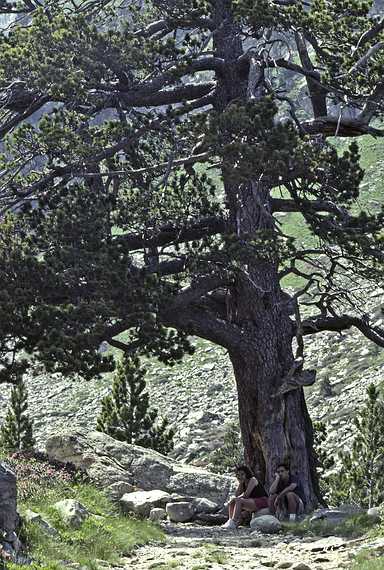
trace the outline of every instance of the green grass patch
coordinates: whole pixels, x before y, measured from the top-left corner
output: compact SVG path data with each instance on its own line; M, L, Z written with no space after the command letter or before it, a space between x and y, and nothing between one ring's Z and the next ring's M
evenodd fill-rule
M143 521L121 515L103 492L87 484L67 485L48 490L44 497L34 498L21 505L21 512L27 508L31 509L41 514L58 532L58 537L52 537L46 534L38 525L31 523L27 524L23 531L24 537L31 555L39 563L41 568L51 567L56 568L58 561L66 561L75 562L93 570L97 567L96 560L103 560L112 563L117 563L121 557L128 555L136 545L142 545L154 540L158 541L163 540L164 536L160 528L148 521ZM77 500L87 508L91 515L82 525L80 529L72 529L64 524L53 507L53 503L66 498L72 498Z
M90 570L98 570L98 560L114 564L118 564L122 556L126 556L137 546L164 540L164 535L159 526L147 521L124 516L105 494L102 490L96 488L75 473L71 474L41 458L11 456L8 460L17 473L19 486L23 491L18 505L21 516L29 509L39 514L56 529L57 535L50 535L36 523L24 521L20 534L21 539L26 548L26 554L34 560L30 570L61 570L65 563L76 563ZM72 529L64 523L52 505L64 499L75 499L85 506L90 514L79 529ZM12 565L8 570L18 570L22 566Z
M372 550L367 549L360 553L357 557L350 570L384 570L384 557L380 555L376 552Z
M206 551L204 555L205 561L210 564L216 564L220 565L226 563L228 557L225 551L221 550L214 546L206 545Z
M364 513L349 517L340 523L335 524L325 520L322 520L311 523L307 519L300 523L283 523L283 528L288 532L297 536L304 536L323 537L336 536L351 539L358 538L370 532L377 534L379 530L378 523Z

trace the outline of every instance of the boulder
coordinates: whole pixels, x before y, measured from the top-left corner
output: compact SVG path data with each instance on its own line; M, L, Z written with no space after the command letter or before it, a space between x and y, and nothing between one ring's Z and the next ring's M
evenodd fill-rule
M380 512L379 508L375 507L372 507L368 509L367 512L368 517L374 521L380 522L381 518Z
M267 507L265 508L259 509L257 512L253 513L252 518L252 519L257 518L261 516L269 515L271 514L269 508Z
M168 503L166 507L166 511L170 520L173 522L181 522L181 523L190 521L194 518L195 512L192 502L178 502L176 503Z
M149 514L149 519L154 522L158 522L164 520L166 517L166 513L165 509L161 508L152 508Z
M148 517L152 508L158 507L164 507L171 498L169 494L160 490L154 490L150 491L140 491L124 494L120 500L120 504L123 511L127 513L133 513L142 517Z
M205 498L195 498L192 500L192 504L196 513L198 514L202 513L211 514L215 513L219 510L219 506L215 503Z
M271 515L264 515L252 519L250 525L254 531L258 530L264 533L269 534L273 534L277 533L282 529L282 525L280 521L275 517Z
M124 481L118 481L108 486L105 490L107 495L114 501L119 501L124 494L133 492L137 490L134 486Z
M9 532L15 531L17 527L19 518L17 511L17 499L16 476L12 470L4 463L0 463L0 529Z
M232 494L236 483L233 477L215 474L184 464L177 463L155 451L116 440L106 434L99 432L88 432L76 430L57 434L49 438L46 443L46 450L49 458L66 463L70 463L86 473L92 481L104 488L118 482L125 482L145 490L161 489L170 493L196 497L203 497L222 506Z
M65 524L67 524L73 528L79 528L85 520L89 517L89 513L85 507L79 502L75 500L71 499L65 499L54 504L53 506L55 510L59 513L60 517Z
M34 524L38 526L47 534L51 536L57 536L58 534L57 530L47 521L39 514L29 509L28 508L23 517L25 521Z

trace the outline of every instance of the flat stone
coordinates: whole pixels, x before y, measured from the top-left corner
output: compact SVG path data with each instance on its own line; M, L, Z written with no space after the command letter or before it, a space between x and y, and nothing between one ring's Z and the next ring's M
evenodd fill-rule
M194 518L195 512L192 502L178 502L176 503L168 503L166 507L166 511L170 520L173 522L189 522Z
M332 537L323 538L311 543L303 544L303 549L308 550L314 552L318 552L338 549L343 547L347 544L345 540L339 537L330 536Z
M219 507L217 504L210 500L205 498L195 498L192 500L192 504L196 513L201 513L212 514L218 511Z
M151 491L140 491L124 494L120 500L120 504L124 512L128 513L130 512L142 517L148 517L152 508L163 508L171 498L169 494L160 490L153 490Z

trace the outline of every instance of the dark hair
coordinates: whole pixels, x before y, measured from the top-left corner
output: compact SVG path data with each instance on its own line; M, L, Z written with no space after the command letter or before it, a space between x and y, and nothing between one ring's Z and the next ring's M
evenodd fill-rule
M245 474L248 480L250 480L253 476L253 474L250 468L245 464L239 464L241 465L236 465L235 470L236 473L240 472L238 471L243 471Z
M282 462L278 464L276 469L277 469L281 467L282 467L288 471L290 471L290 467L288 463L284 462Z

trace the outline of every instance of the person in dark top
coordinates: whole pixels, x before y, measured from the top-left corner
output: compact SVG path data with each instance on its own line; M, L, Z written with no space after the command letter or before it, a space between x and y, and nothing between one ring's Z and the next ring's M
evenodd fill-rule
M260 509L268 507L268 497L264 488L258 480L253 475L250 469L245 465L240 465L236 467L236 476L239 482L235 497L232 498L229 503L229 519L223 526L223 528L233 529L238 527L241 515L241 511L256 512Z
M305 509L305 497L303 489L299 479L291 475L288 465L284 463L280 463L277 468L275 478L270 488L269 507L271 513L281 517L287 510L290 521L295 521L297 516L303 513Z

